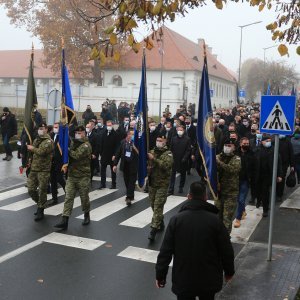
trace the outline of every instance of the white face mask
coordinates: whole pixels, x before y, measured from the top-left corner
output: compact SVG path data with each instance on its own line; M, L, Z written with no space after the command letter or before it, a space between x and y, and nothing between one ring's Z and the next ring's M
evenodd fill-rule
M75 138L76 140L80 140L82 138L80 133L75 133Z
M53 130L54 134L58 134L59 130L59 128L53 128Z
M42 129L38 129L38 135L41 136L39 137L44 136L44 130Z
M112 130L112 126L107 126L107 130L110 131Z
M183 136L183 134L184 132L180 130L178 131L177 132L177 133L179 137Z
M89 133L90 132L90 128L86 128L86 132Z
M165 146L164 142L156 142L156 147L159 148L163 148Z
M98 122L97 125L97 127L102 127L102 123L100 122Z
M224 154L230 154L232 151L231 147L224 146L223 149Z
M150 130L151 132L155 131L156 127L154 126L150 126Z
M166 131L168 132L172 129L170 127L166 127Z
M263 145L264 147L269 148L271 147L271 142L265 142Z

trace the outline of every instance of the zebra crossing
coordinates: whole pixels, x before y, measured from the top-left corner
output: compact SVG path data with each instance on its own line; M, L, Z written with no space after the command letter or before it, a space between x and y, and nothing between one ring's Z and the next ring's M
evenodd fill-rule
M106 189L94 190L89 193L90 201L95 203L94 207L90 212L90 217L92 222L99 222L117 213L122 213L123 210L127 209L126 215L128 218L115 225L127 228L134 228L142 230L151 223L152 211L150 207L144 209L141 204L137 213L136 209L129 218L128 215L128 208L125 204L125 195L119 197L120 193L118 189ZM61 246L76 248L84 250L92 251L106 244L106 241L68 234L68 232L63 233L53 232L42 237L1 256L0 257L0 264L16 256L42 244L53 244ZM28 196L26 188L21 187L6 192L0 193L0 211L12 212L18 212L29 208L35 204ZM245 243L251 235L261 218L262 211L252 206L247 206L248 217L242 223L242 227L238 229L233 229L232 236L232 242ZM155 263L159 251L150 249L129 245L116 255L119 257L151 263ZM170 195L168 198L164 208L164 214L179 207L186 199L186 197ZM45 209L45 215L52 216L59 216L63 210L63 203ZM147 200L148 194L136 191L132 207ZM83 214L75 215L79 213L77 209L81 206L80 197L74 198L74 210L73 214L76 219L83 219ZM5 200L10 201L14 199L17 196L17 201L8 204L4 203ZM58 195L61 196L65 193L63 190L59 188ZM107 196L110 197L102 203L101 199ZM26 198L19 201L21 195ZM51 200L51 195L48 195L48 200Z

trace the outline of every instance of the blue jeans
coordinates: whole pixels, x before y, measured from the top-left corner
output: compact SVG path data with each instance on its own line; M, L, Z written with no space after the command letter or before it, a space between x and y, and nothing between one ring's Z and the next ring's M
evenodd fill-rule
M7 134L2 134L3 144L5 149L6 155L7 156L12 156L12 151L9 143L9 139Z
M296 170L298 182L300 181L300 161L296 161Z
M245 206L246 200L248 194L249 188L249 184L247 180L241 180L239 186L238 204L238 209L236 219L240 220L242 219L242 215L245 210Z

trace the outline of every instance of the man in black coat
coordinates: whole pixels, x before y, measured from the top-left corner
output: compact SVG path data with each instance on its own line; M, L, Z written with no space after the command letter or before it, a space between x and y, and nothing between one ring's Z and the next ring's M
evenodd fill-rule
M126 187L126 196L125 201L128 206L130 206L132 201L134 200L134 196L135 184L137 178L138 166L138 151L133 142L134 132L133 130L129 130L125 139L123 139L119 148L115 156L113 171L116 173L118 163L121 158L121 162L120 169L123 173L124 182Z
M186 117L185 122L186 128L186 132L189 138L190 138L191 144L191 150L195 149L197 145L196 128L193 124L191 119L190 117ZM193 168L194 163L189 155L188 162L187 174L190 175L191 168Z
M99 172L99 159L98 161L99 153L100 137L97 133L95 126L95 122L92 120L87 124L86 125L86 134L90 143L92 147L91 167L91 180L95 174L95 172Z
M6 155L3 159L4 160L10 161L13 157L11 148L9 142L10 138L11 138L15 135L17 135L17 122L15 118L15 115L10 112L9 108L5 107L3 109L3 113L1 117L0 122L2 136L3 144L5 149Z
M85 125L92 119L97 119L97 118L92 110L90 105L87 105L86 111L83 113L82 118L83 120L84 118L84 125Z
M278 201L282 201L282 198L284 190L286 178L287 171L290 166L290 171L294 171L295 169L295 159L294 154L293 147L289 138L284 135L279 135L279 154L281 158L282 166L282 181L278 183L277 182L276 192L278 199Z
M235 272L234 267L234 254L230 238L224 225L218 217L218 209L213 205L206 202L206 183L198 181L191 184L188 199L182 206L178 214L172 217L167 228L163 242L157 259L156 268L156 284L158 288L163 288L166 283L166 279L169 265L173 256L172 283L172 292L177 295L177 299L195 299L196 297L207 300L214 299L215 294L222 289L223 279L223 270L225 275L225 280L230 281Z
M119 141L121 141L126 138L128 130L130 129L130 120L129 116L125 116L121 123L120 122L119 126L116 131L118 135L119 139Z
M259 148L255 154L256 161L255 172L256 176L255 177L255 187L257 202L255 207L259 208L262 202L263 208L263 217L267 217L269 208L270 188L272 184L273 165L274 153L274 149L271 142L271 137L268 135L263 135L261 144ZM281 159L279 154L278 159L277 182L281 182L283 177Z
M62 169L63 164L62 155L59 145L59 124L57 121L53 126L53 132L50 136L54 143L54 147L52 161L50 175L51 190L52 196L52 200L49 204L49 207L58 203L58 182L65 191L65 187L66 183L64 177L64 175Z
M153 150L156 145L156 140L158 136L159 132L158 127L156 125L155 121L151 121L150 123L149 121L149 150ZM162 133L163 132L165 128L163 126L161 129Z
M172 138L171 142L170 149L173 155L173 163L172 172L169 189L168 194L171 195L174 193L174 188L175 184L176 174L178 171L180 174L180 178L179 193L183 193L183 188L185 183L186 177L186 173L188 165L188 160L191 154L191 143L190 139L185 132L184 126L180 125L176 127L177 135Z
M115 189L116 187L116 174L113 170L113 162L115 158L116 153L120 143L116 132L113 128L113 124L111 120L106 121L106 129L102 136L101 141L100 148L99 152L101 157L101 180L100 189L106 187L106 170L108 165L110 166L111 170L112 182L111 189Z

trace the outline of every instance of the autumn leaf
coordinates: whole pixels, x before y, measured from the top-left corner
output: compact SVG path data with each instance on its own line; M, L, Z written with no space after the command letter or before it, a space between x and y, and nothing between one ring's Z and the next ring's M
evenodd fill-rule
M90 54L90 60L95 60L99 55L99 53L96 47L93 47L93 48Z
M278 47L278 52L279 52L281 56L288 55L288 50L287 46L283 45L285 44L280 44Z
M119 7L119 12L122 14L124 14L127 8L127 4L124 2L122 2Z
M110 36L110 44L113 45L117 44L117 35L114 33L113 32Z
M152 14L155 16L159 14L162 7L163 1L161 0L160 1L159 0L155 6L154 6L152 10Z
M109 26L111 27L106 28L104 32L107 34L111 34L114 30L115 27L113 26Z
M137 16L141 19L142 19L146 16L146 12L140 7L139 7L137 12Z
M264 9L265 5L265 3L263 3L259 5L259 12L260 12Z
M140 49L141 46L140 43L133 43L132 48L136 54L137 53L138 53Z
M119 52L115 51L113 57L113 58L115 62L119 62L120 60L121 55L120 54Z
M150 39L149 37L144 40L146 44L146 48L149 50L151 50L154 46L152 39Z
M215 4L218 9L222 9L223 7L223 5L222 0L216 0L215 3Z
M103 51L102 49L100 52L99 58L100 56L100 66L103 66L104 65L106 61L106 57L104 52Z
M128 40L128 45L132 47L134 42L134 38L133 34L130 34L128 37L127 42Z
M125 30L129 31L130 30L138 26L137 25L137 24L135 20L131 19L130 19L126 25L125 28Z
M300 46L298 46L296 50L296 52L299 56L300 54Z

